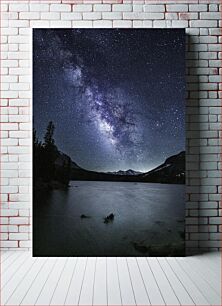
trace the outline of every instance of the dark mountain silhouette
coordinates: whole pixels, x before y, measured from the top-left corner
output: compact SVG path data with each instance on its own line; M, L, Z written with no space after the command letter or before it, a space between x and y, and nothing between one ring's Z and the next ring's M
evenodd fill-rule
M179 153L179 154L171 156L172 157L167 158L165 162L159 166L152 170L142 175L144 181L149 182L173 183L180 183L185 184L185 151L183 151Z
M73 180L103 181L113 181L146 182L176 184L185 184L185 151L183 151L178 154L167 158L165 162L159 166L152 170L146 173L139 174L134 171L130 169L124 172L120 170L120 171L112 173L109 172L107 173L91 171L82 168L73 161L71 163L71 172L70 179ZM60 152L60 156L58 158L56 162L57 163L63 164L64 159L70 158L65 154Z
M64 153L60 151L58 151L58 156L55 162L55 165L59 167L62 166L63 166L64 163L67 163L70 157ZM76 163L71 160L71 165L70 163L71 169L82 169L81 167L76 164Z
M124 170L120 170L115 172L107 172L108 174L119 175L138 175L143 173L141 172L130 169L129 169L125 171Z

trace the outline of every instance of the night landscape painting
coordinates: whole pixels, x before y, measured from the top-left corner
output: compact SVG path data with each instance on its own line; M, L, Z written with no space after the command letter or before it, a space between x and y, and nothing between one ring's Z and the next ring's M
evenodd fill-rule
M33 228L33 256L184 256L185 187L185 29L33 29Z

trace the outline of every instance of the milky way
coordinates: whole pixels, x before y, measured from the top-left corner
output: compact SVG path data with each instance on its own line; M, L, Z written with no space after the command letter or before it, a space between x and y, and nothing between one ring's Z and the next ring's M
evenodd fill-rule
M55 135L56 143L59 149L67 154L82 167L91 170L104 171L125 170L131 168L135 170L146 171L158 165L169 156L184 150L185 142L184 110L185 106L184 54L185 45L184 40L184 30L165 30L93 29L64 29L60 30L46 29L35 29L33 37L34 106L34 125L41 140L47 124L51 119L56 126Z

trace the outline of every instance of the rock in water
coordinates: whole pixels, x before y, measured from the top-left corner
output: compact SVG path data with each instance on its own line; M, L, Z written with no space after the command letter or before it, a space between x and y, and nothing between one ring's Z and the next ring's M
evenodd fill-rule
M111 214L105 217L104 219L104 223L106 223L106 224L113 221L114 219L114 215L112 212Z
M91 217L83 214L79 217L83 219L85 218L89 218Z
M111 220L114 220L114 214L112 213L107 217Z

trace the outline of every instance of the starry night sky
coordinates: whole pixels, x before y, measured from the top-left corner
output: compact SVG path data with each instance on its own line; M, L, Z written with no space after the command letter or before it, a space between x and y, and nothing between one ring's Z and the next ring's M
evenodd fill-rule
M132 169L145 172L162 163L168 157L185 149L185 35L183 29L160 30L156 29L34 29L33 33L33 57L34 125L41 141L48 123L51 119L55 125L55 141L59 149L70 156L75 162L85 169L99 171L112 171Z

